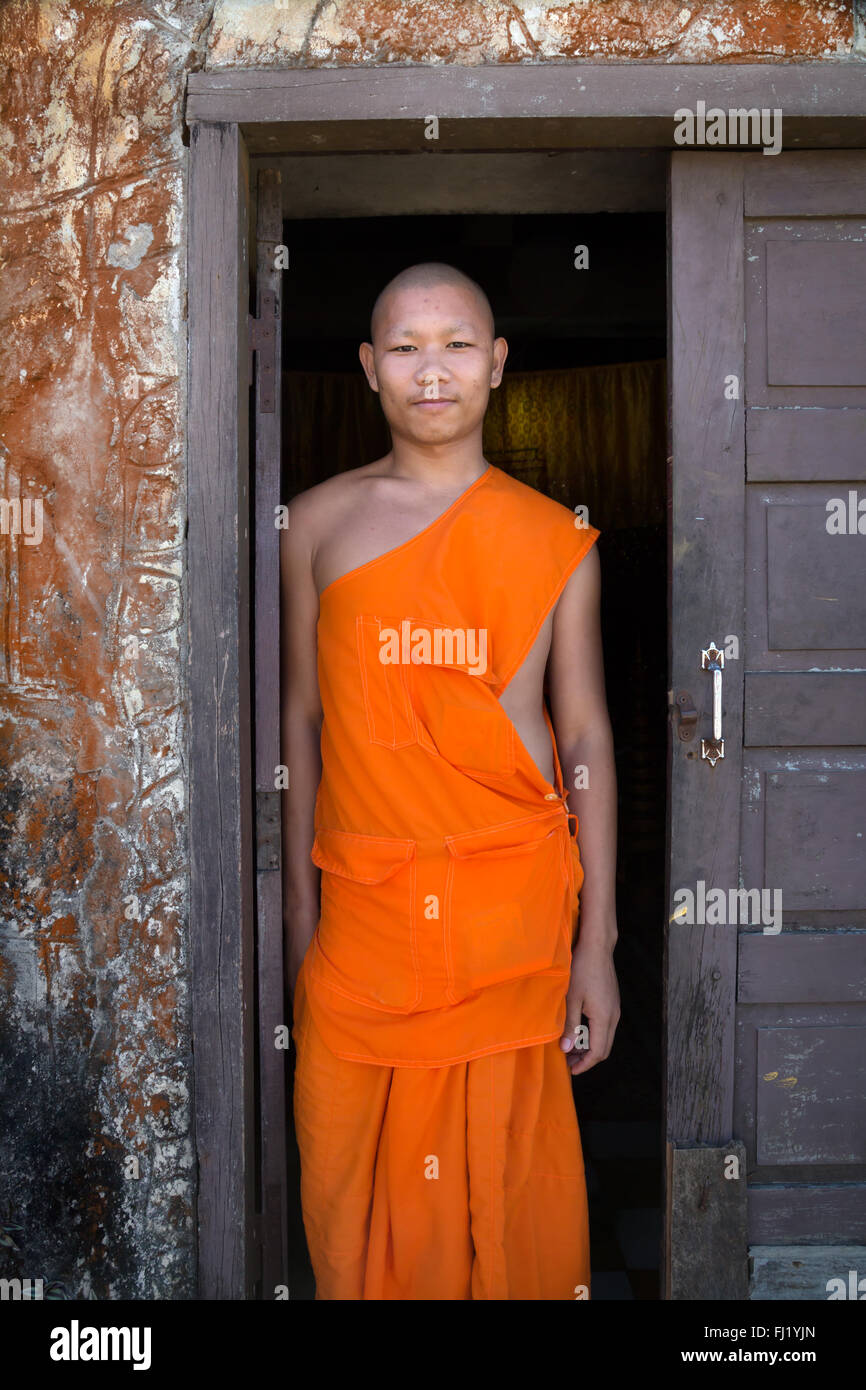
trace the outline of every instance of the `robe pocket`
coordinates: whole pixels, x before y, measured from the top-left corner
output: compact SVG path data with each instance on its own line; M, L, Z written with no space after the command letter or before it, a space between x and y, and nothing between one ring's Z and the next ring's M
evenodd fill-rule
M415 939L415 913L416 841L370 836L337 830L318 829L310 858L322 869L321 912L316 934L317 949L312 971L323 983L349 997L393 1012L409 1012L420 1000L420 982Z
M568 973L571 961L572 881L569 863L568 832L566 822L535 817L446 838L450 857L446 893L446 951L450 996L453 1003L486 986L543 972Z
M373 616L358 615L356 619L356 636L358 663L369 736L371 742L394 750L415 744L418 740L418 731L408 686L407 667L401 662L382 662L383 647L380 635L394 625Z

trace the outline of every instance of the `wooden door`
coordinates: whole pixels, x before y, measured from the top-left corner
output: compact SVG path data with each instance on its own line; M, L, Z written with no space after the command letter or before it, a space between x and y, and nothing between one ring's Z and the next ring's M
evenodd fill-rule
M666 967L667 1296L674 1298L828 1298L856 1264L866 1273L866 469L866 152L673 153L669 184L671 543L671 826ZM721 683L724 757L713 757L713 683Z
M253 518L254 522L254 746L256 810L256 952L257 1190L255 1242L260 1251L259 1296L265 1300L290 1297L287 1240L287 1061L289 1040L283 964L279 768L280 760L279 684L279 521L281 458L281 272L277 249L282 241L282 190L279 170L259 169L256 192L255 247L256 316L250 320L250 348L255 361Z

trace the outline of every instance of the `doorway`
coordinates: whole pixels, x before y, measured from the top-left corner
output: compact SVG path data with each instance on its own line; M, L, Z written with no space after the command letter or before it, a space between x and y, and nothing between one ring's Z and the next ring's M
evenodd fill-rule
M663 210L632 212L459 213L293 219L283 225L293 273L283 283L281 499L285 502L331 474L380 457L391 447L387 424L358 362L358 344L369 337L369 310L378 291L398 270L416 261L442 259L481 282L493 304L497 331L510 343L503 384L492 394L483 432L486 459L567 506L586 505L591 523L599 527L603 583L602 617L607 695L613 725L619 790L618 943L615 956L623 1013L611 1057L572 1083L586 1159L594 1300L658 1299L663 1193L662 987L666 803L667 534L666 230ZM298 1199L298 1157L289 1133L289 1278L294 1297L313 1298Z
M863 766L862 643L852 627L839 650L827 646L816 611L809 650L768 651L768 605L798 603L796 547L754 553L746 595L743 508L768 505L767 480L792 486L797 504L813 506L829 584L864 592L837 569L845 550L822 529L825 485L862 479L862 346L854 294L866 281L843 267L859 254L846 219L862 218L866 129L858 64L820 61L789 64L531 63L464 67L448 64L190 72L185 113L189 129L187 501L188 526L190 959L199 1297L270 1297L284 1267L279 1240L287 1171L279 1150L286 1100L277 1069L266 1067L274 1032L262 1040L268 1114L256 1116L254 1036L255 933L280 953L277 816L272 816L279 683L255 681L262 708L251 708L251 577L257 578L255 626L262 647L275 645L276 546L252 558L250 409L256 407L255 462L278 492L279 428L261 385L280 373L266 355L286 275L273 271L267 304L250 298L252 257L270 267L287 218L442 214L667 213L670 611L669 885L737 886L742 820L749 882L800 884L796 833L779 821L772 864L760 860L765 795L789 771L809 802L816 755L849 787ZM759 929L675 925L673 897L665 903L666 1298L747 1298L753 1259L756 1286L800 1297L803 1241L820 1245L807 1287L824 1297L825 1267L863 1234L862 1154L834 1146L823 1103L829 1093L845 1123L857 1096L836 1089L832 1071L860 1006L847 1002L860 938L850 930L852 903L862 904L862 882L830 872L819 911L804 897L797 932L764 939ZM742 1182L727 1181L733 1159L743 1176L786 1136L785 1092L760 1086L791 1058L759 1058L759 1045L782 1041L812 1017L801 999L818 998L835 1042L802 1114L809 1150ZM785 114L786 150L773 160L749 149L676 150L671 107L761 108L769 91ZM712 637L745 632L753 621L757 668L735 661L726 669L726 756L715 768L700 756L714 726L712 690L702 652ZM842 796L833 819L815 809L827 867L855 823ZM256 247L254 188L262 169L276 170L273 216ZM260 1026L283 1028L280 970L264 970ZM784 269L767 294L767 247L782 231ZM827 387L827 341L845 385ZM257 389L251 399L247 363L251 343L258 358ZM837 298L822 295L829 260ZM271 1165L259 1192L256 1169L262 1155ZM264 510L255 539L274 531ZM773 335L762 332L772 298Z

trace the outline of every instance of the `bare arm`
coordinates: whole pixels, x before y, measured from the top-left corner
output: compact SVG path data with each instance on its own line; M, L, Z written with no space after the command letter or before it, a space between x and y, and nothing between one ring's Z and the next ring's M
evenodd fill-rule
M579 849L585 877L582 888L578 938L573 955L566 1024L562 1042L564 1050L573 1051L582 1012L589 1019L589 1050L569 1058L571 1072L585 1071L609 1054L619 1016L619 997L612 957L617 937L615 895L617 800L613 739L605 698L600 621L600 563L594 547L571 576L555 609L549 667L549 694L551 715L571 810L577 813ZM587 785L575 787L575 768L584 768Z
M282 792L283 923L286 981L292 998L299 969L318 922L320 898L320 872L310 858L314 837L315 799L321 775L320 739L322 715L317 676L317 625L319 606L312 570L312 507L304 495L290 504L290 528L281 533L281 757L289 772L289 789Z

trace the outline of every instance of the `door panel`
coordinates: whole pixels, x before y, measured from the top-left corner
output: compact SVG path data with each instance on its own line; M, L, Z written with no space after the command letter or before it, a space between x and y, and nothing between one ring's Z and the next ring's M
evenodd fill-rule
M836 480L838 473L838 459L844 456L850 480L866 480L866 411L848 408L840 410L800 410L793 406L786 409L750 409L746 415L746 465L748 482Z
M766 406L803 408L835 405L862 406L861 388L866 350L866 326L861 317L855 285L866 283L866 250L863 212L854 217L828 215L820 219L763 217L759 214L760 189L753 188L751 215L745 220L745 308L747 351L746 374L747 409ZM788 154L785 161L810 160L816 156ZM757 171L744 171L744 178L760 179ZM790 204L796 207L796 192L792 187ZM834 192L828 185L826 192L830 200ZM852 159L863 157L851 151Z
M850 293L851 284L866 277L866 246L859 239L863 225L853 220L834 224L834 241L827 241L824 222L798 223L795 239L773 239L773 226L764 245L765 261L763 268L766 292L766 359L760 362L760 333L754 357L748 349L748 381L751 402L752 377L766 375L766 387L841 387L861 385L866 345L866 325L858 313L857 296ZM746 246L757 246L766 228L750 228ZM761 269L759 263L747 280L747 300ZM761 307L756 294L750 305L760 316ZM755 400L761 390L755 381Z
M866 790L866 757L843 755L831 747L823 750L781 755L763 750L750 755L744 767L744 793L749 792L743 810L742 874L747 887L758 886L781 893L783 935L788 928L832 927L840 930L852 925L851 913L862 913L866 895L866 858L860 837ZM777 966L780 970L789 944L787 936ZM776 933L766 932L764 936L773 939Z
M866 155L851 151L821 183L823 205L818 214L812 188L821 154L785 155L787 192L769 217L762 206L759 171L747 166L745 315L746 327L746 706L751 709L753 682L762 683L763 715L746 721L741 862L746 879L782 891L782 932L763 938L764 970L739 990L735 1125L749 1153L749 1187L792 1199L776 1207L774 1225L750 1214L749 1243L767 1247L803 1244L841 1247L861 1239L866 1207L866 1124L864 1118L866 1019L866 728L866 536L858 531L866 422L866 196L852 204L851 179L862 188ZM828 1203L828 1196L838 1182L851 1183L845 1220ZM829 1254L808 1286L809 1297L826 1297L826 1271L835 1261ZM741 937L741 962L756 941L754 929ZM843 524L831 530L830 511L841 515Z
M781 673L756 672L747 674L745 688L745 738L747 745L760 746L775 743L784 746L807 746L830 744L841 746L866 744L866 704L863 673L810 671Z
M866 1162L866 1142L860 1102L866 1081L866 1027L836 1023L794 1027L762 1027L757 1029L757 1099L755 1119L756 1155L759 1164L854 1164Z
M863 1240L866 1229L866 1125L864 1115L866 1020L866 535L859 532L866 452L866 153L783 153L771 162L752 155L674 154L671 167L672 323L672 704L686 690L699 714L694 739L672 737L671 920L668 949L668 1142L676 1147L738 1140L745 1144L747 1226L754 1296L826 1298L821 1272L834 1265L834 1250ZM725 757L713 767L700 756L700 739L710 736L710 676L699 669L700 646L738 635L722 675ZM674 890L702 879L725 896L725 925L677 922ZM698 1062L687 1083L706 1096L703 1109L683 1104L680 1060L691 1028ZM794 1246L823 1247L809 1280L788 1278ZM702 301L713 261L728 298L724 314L712 292ZM712 211L703 226L694 206L698 191ZM727 817L734 783L739 807ZM719 572L731 581L720 593ZM708 1095L717 1080L722 1098Z
M748 653L746 684L758 672L792 670L810 675L848 671L857 676L861 697L866 701L866 673L856 655L866 644L866 544L866 536L827 533L827 503L845 500L851 486L837 482L762 485L746 487L747 602L746 625ZM839 712L835 700L827 706L834 719ZM836 469L843 467L841 450L836 455Z

